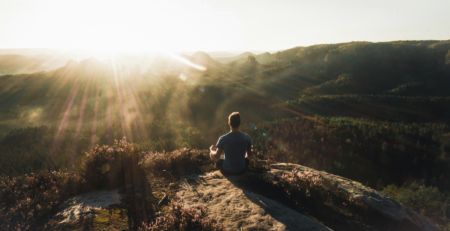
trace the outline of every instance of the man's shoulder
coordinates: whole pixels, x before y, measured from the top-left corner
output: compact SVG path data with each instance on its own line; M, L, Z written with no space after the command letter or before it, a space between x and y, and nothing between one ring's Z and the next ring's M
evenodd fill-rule
M238 137L240 136L245 138L246 139L250 139L251 141L251 137L249 135L242 132L236 133L230 133L232 132L225 134L219 137L219 139L225 139L227 137Z
M219 139L223 139L230 135L230 133L227 133L219 137Z
M251 137L249 135L242 132L241 132L244 137L251 140Z

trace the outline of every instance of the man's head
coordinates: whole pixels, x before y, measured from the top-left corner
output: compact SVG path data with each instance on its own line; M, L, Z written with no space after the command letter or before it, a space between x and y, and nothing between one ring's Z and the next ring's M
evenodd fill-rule
M238 128L240 124L240 116L239 112L234 112L230 114L229 119L228 125L229 124L232 128Z

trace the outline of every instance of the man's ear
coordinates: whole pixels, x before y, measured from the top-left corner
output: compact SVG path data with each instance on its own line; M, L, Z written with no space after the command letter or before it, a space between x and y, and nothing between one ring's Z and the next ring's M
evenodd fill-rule
M229 121L228 124L230 126L231 126Z

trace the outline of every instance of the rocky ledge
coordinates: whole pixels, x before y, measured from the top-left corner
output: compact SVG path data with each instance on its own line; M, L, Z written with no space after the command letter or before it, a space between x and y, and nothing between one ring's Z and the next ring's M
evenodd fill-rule
M181 179L181 188L176 195L188 206L201 205L207 207L211 216L216 216L225 226L227 230L332 230L324 225L277 202L251 191L245 190L243 184L250 183L254 174L249 173L239 176L224 176L218 171L202 175L194 174ZM339 190L359 201L381 214L385 219L379 222L396 223L395 227L402 227L406 230L438 231L437 226L409 208L383 194L360 183L346 178L312 169L301 165L278 163L271 165L271 170L264 174L275 180L286 172L285 168L295 168L300 171L311 171L321 176L332 185L337 185Z
M225 177L219 171L215 171L202 175L193 174L183 179L181 183L181 188L177 194L178 197L182 199L186 206L194 206L201 205L208 208L209 216L216 216L220 222L224 224L226 230L294 230L327 231L331 230L316 221L289 208L273 200L253 192L246 190L242 190L238 182L243 178L250 177L251 173L247 173L241 176L231 176Z
M319 231L333 230L326 223L298 212L281 203L277 202L276 198L268 198L260 194L264 188L251 191L246 185L251 184L255 177L261 177L261 174L251 173L246 173L240 176L223 176L218 170L204 174L192 174L181 178L176 195L187 207L202 205L208 209L208 216L215 216L224 225L226 230L315 230ZM279 163L271 165L270 170L262 174L269 179L275 181L290 169L296 169L300 171L310 171L316 174L320 174L324 180L333 185L337 186L337 189L365 205L372 210L378 212L380 218L375 222L386 223L395 223L390 230L411 230L438 231L437 226L420 215L402 204L375 190L343 177L315 170L301 165ZM114 204L119 204L123 196L116 190L110 191L100 191L79 195L70 199L63 204L58 215L65 217L59 221L66 224L77 220L80 214L87 215L93 211L108 207ZM348 230L345 222L338 230Z
M352 196L354 199L362 202L371 208L379 212L387 218L399 222L406 222L414 225L417 229L425 231L439 231L437 226L419 214L400 203L381 193L369 187L365 186L360 183L343 177L320 171L300 165L281 163L271 165L272 169L268 174L281 176L285 172L279 169L285 168L289 165L301 171L311 171L319 174L327 181L333 184L337 184L339 190Z

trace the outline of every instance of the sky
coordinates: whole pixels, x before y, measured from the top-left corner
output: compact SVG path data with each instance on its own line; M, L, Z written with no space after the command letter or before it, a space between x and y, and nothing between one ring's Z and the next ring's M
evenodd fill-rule
M298 46L307 46L317 44L363 41L377 42L403 40L450 40L450 0L430 0L426 1L410 0L375 0L316 0L312 1L300 0L220 0L129 0L125 1L71 0L0 0L0 48L41 48L64 49L83 49L109 51L245 51L253 50L264 51L282 50Z

